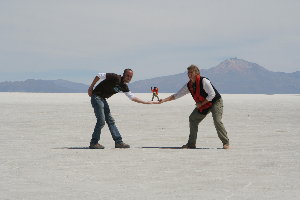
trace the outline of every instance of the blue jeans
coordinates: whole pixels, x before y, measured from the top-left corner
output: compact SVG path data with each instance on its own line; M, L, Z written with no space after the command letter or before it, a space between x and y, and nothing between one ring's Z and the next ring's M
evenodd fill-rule
M92 135L91 143L97 143L100 139L101 129L105 126L105 120L107 124L111 133L112 137L116 144L122 142L122 138L115 124L115 121L111 115L109 106L105 98L102 98L96 95L92 95L91 99L91 103L94 109L94 112L97 119L97 122L95 126L94 131Z

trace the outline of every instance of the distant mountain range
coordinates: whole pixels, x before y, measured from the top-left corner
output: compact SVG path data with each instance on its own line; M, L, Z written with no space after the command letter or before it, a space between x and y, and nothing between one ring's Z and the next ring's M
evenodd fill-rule
M243 94L300 94L300 71L291 73L275 72L270 71L257 64L240 59L232 58L224 61L215 67L208 69L201 69L201 75L210 79L210 80L220 93ZM25 81L12 81L0 82L0 92L23 92L58 93L86 93L89 86L81 83L77 83L64 80L41 80L29 79ZM182 86L188 82L187 72L183 72L183 73L172 75L137 81L129 84L130 91L137 93L146 93L150 92L150 87L157 86L160 92L167 93L177 92Z
M47 93L80 93L87 92L87 90L88 86L84 84L80 83L77 83L59 79L60 80L41 80L29 79L25 81L11 81L1 82L0 85L0 92L26 92Z
M220 93L243 94L300 94L300 71L292 73L274 72L268 70L257 64L240 59L232 58L224 61L215 67L208 69L200 69L201 76L207 77L217 89ZM171 92L169 93L177 92L182 86L188 82L187 72L179 74L155 78L133 82L130 86L130 89L135 92L149 92L152 85L158 87L160 92Z

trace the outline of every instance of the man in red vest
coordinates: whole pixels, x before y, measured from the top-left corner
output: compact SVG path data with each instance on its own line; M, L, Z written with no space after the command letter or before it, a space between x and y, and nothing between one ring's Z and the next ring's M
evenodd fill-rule
M151 90L153 94L151 102L152 100L153 102L153 100L155 96L158 100L159 101L160 100L158 96L158 88L156 87L153 88L153 90L151 86Z
M224 126L222 122L223 106L223 101L220 94L214 87L209 80L205 77L200 76L200 70L196 65L192 65L187 68L190 81L181 88L177 93L170 96L166 98L161 100L160 103L174 100L179 98L191 92L191 94L196 103L196 107L190 115L189 117L190 131L189 139L187 143L181 147L184 148L196 148L196 143L198 128L199 123L205 118L207 114L211 112L214 122L215 127L218 134L219 139L222 141L224 150L229 148L229 140Z

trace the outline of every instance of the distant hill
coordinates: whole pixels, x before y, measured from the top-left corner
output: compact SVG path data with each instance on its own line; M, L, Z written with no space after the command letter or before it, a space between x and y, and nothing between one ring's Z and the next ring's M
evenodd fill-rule
M209 78L218 91L222 93L241 94L300 94L300 71L292 73L274 72L268 70L257 64L240 59L232 58L224 61L215 67L208 69L201 69L201 75ZM171 92L169 93L177 92L188 80L186 72L178 74L138 81L131 83L129 87L134 92L149 92L151 86L158 86L161 92Z
M87 90L89 86L86 85L81 83L77 83L59 79L60 80L41 80L29 79L25 81L11 81L1 82L0 85L0 92L26 92L47 93L80 93L87 92Z
M240 59L232 58L224 61L215 67L208 69L201 69L201 75L209 78L220 93L243 94L300 94L300 71L292 73L276 72L272 72L257 64ZM29 79L25 81L13 81L0 82L0 92L34 92L57 93L86 93L89 86L81 83L77 83L59 79L60 80L39 80ZM159 87L159 91L165 93L173 93L178 91L182 86L188 82L187 72L183 72L183 73L172 75L137 81L129 84L129 88L136 93L146 93L150 92L150 87L153 86Z

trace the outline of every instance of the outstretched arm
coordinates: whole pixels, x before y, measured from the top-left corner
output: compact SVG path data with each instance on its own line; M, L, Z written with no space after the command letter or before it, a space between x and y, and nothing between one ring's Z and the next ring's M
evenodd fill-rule
M131 100L138 103L147 104L157 104L160 102L156 102L148 101L147 102L140 99L136 97L133 97Z
M189 93L189 91L187 87L187 85L184 85L177 93L170 96L164 99L160 100L160 103L162 103L174 100L180 98L185 95Z
M88 95L91 96L92 96L92 94L94 86L100 79L98 76L96 76L90 86L88 90Z
M170 101L175 100L175 96L173 95L172 95L164 99L162 99L158 102L161 103L162 103Z

